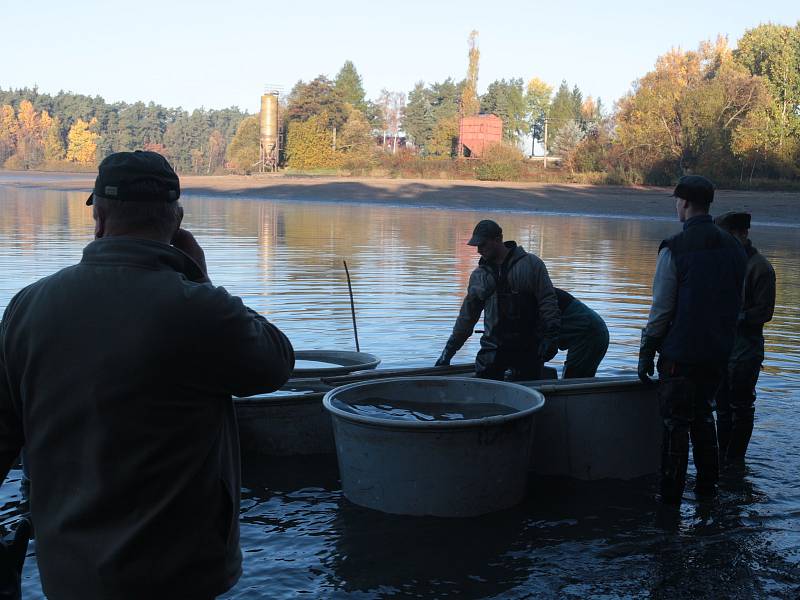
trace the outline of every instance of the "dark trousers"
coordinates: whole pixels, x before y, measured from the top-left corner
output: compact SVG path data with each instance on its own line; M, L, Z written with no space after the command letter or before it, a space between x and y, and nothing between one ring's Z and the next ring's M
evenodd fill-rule
M753 428L756 396L755 388L759 375L762 361L759 357L745 360L730 362L718 389L716 397L717 415L717 423L719 438L719 452L722 459L734 462L743 460L751 437Z
M539 360L537 350L512 351L508 350L490 350L480 349L476 358L476 377L486 379L505 380L506 371L510 370L509 380L516 381L537 380L541 378L543 363Z
M690 439L697 473L695 490L697 494L709 494L715 491L719 475L719 463L716 432L713 411L714 396L723 375L723 366L714 364L688 365L660 359L658 365L660 383L658 393L663 426L660 492L662 502L679 505L685 486Z

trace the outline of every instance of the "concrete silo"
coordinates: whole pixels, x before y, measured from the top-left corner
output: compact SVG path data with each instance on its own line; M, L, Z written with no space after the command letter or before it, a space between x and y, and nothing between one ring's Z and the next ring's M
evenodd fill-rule
M275 171L278 165L280 146L280 137L278 112L279 110L279 93L276 91L269 91L261 96L260 127L260 153L261 171Z

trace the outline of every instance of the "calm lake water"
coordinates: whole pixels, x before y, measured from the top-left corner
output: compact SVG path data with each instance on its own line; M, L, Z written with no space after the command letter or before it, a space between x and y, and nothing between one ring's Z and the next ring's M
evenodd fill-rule
M777 308L766 332L767 357L758 387L757 420L745 476L725 476L719 500L710 506L696 504L688 491L677 529L664 529L658 522L652 477L627 483L532 480L527 501L516 509L477 519L449 520L390 516L353 506L342 497L334 458L245 462L241 518L245 576L224 598L354 598L401 597L434 598L796 598L800 596L800 445L797 434L797 403L800 398L800 233L796 228L754 225L751 234L755 245L770 259L778 274ZM353 281L361 349L381 356L384 367L432 365L448 337L476 257L474 249L465 245L474 223L488 213L349 204L337 205L186 197L186 225L205 247L211 278L280 326L298 349L354 349L347 283L341 260L347 260ZM680 228L676 221L494 212L507 236L545 259L553 281L599 312L608 324L612 342L598 375L616 375L635 371L640 329L646 320L658 241ZM92 237L91 215L83 194L0 187L0 310L21 287L80 259L82 248ZM14 470L0 489L0 527L17 520L19 471ZM24 573L25 598L42 598L32 543ZM471 361L479 345L475 335L453 361Z

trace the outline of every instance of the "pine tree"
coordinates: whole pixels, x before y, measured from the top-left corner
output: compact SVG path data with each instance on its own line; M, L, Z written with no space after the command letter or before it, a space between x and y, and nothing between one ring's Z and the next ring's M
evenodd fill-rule
M361 77L358 73L352 61L347 60L337 75L334 81L334 88L338 93L342 101L346 102L363 113L367 111L367 106Z

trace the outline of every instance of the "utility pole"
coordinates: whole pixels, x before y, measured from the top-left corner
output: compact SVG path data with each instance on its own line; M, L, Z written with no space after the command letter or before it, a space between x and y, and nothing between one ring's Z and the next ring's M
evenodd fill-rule
M544 153L543 162L543 168L546 169L547 167L547 154L548 152L547 148L548 128L548 123L549 119L545 117L544 122L544 136L543 149Z

